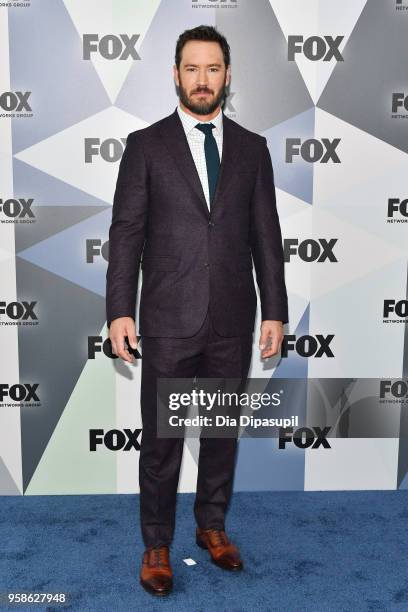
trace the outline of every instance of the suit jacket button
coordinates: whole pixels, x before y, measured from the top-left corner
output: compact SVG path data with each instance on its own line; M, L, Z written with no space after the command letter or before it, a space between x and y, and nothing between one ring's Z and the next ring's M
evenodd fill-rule
M214 225L214 222L210 221L209 221L208 225L211 227L215 226Z
M209 263L206 262L204 265L205 268L209 268Z

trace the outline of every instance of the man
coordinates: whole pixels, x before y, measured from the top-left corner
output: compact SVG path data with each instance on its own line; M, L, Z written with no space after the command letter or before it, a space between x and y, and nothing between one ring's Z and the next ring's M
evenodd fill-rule
M257 300L252 271L252 256L260 293L262 320L260 338L261 357L267 358L279 352L283 336L283 325L288 319L281 233L276 207L272 165L265 138L244 128L223 114L221 105L231 78L229 46L225 38L212 26L199 26L180 35L176 46L174 79L179 91L179 104L173 113L148 127L129 134L119 169L109 234L110 251L107 275L107 321L113 352L130 363L134 359L125 344L126 336L131 348L136 349L135 309L140 259L143 272L140 306L139 334L142 338L141 410L143 427L139 465L141 531L145 545L140 576L142 587L154 594L168 594L173 586L169 552L175 524L175 506L184 439L157 438L156 393L157 378L229 377L246 378L250 365ZM225 515L231 497L237 439L201 438L195 503L196 543L208 551L213 562L223 569L240 570L243 566L237 546L230 541L225 531Z

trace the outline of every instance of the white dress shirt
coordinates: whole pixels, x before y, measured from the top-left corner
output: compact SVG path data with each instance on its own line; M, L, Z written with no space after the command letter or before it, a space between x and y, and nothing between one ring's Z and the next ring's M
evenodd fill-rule
M202 121L185 112L178 104L177 110L181 120L197 170L203 189L209 211L210 209L210 203L208 179L206 162L204 146L205 134L194 127L198 123L213 123L215 127L212 132L216 141L221 162L222 157L223 135L223 118L221 108L216 116L208 121Z

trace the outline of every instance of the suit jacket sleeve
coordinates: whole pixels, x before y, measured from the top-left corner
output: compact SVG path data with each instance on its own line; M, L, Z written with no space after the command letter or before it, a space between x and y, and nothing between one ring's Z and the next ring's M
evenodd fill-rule
M284 276L284 259L280 224L276 206L276 199L272 163L266 139L262 137L261 151L258 166L258 170L251 205L251 221L250 234L251 248L260 295L262 320L279 320L284 323L288 323L288 311L287 294Z
M113 201L111 225L109 231L109 261L106 276L106 304L107 326L110 327L111 321L119 317L129 316L135 320L135 312L140 260L145 240L148 197L148 181L146 165L141 138L135 131L128 135L126 145L121 159Z

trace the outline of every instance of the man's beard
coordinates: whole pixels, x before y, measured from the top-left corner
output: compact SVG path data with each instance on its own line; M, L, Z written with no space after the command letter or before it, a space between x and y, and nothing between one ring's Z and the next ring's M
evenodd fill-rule
M189 98L186 90L182 85L180 80L179 91L179 98L183 105L192 112L198 115L207 115L212 113L222 102L226 94L225 79L224 84L217 96L211 100L207 100L196 95L193 95L193 92L198 91L212 91L204 87L194 89L190 98Z

